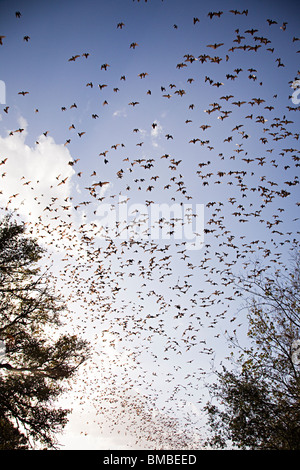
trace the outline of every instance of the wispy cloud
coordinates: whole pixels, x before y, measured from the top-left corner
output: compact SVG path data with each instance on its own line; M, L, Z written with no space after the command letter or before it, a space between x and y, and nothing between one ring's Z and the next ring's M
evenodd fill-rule
M121 108L123 109L119 109L114 112L113 111L113 116L116 117L122 117L126 118L127 117L127 113L125 108Z
M151 134L152 144L155 148L159 146L159 144L158 142L162 135L163 131L163 129L161 125L158 121L155 121L153 127L152 125Z

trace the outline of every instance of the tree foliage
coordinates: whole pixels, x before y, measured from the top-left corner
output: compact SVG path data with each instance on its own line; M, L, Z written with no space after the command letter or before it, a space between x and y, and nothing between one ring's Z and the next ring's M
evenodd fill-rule
M61 314L66 308L61 299L56 296L51 286L51 280L46 271L42 273L39 264L44 252L35 239L26 236L25 225L12 220L12 216L4 218L0 224L0 339L5 346L5 351L0 360L0 449L28 449L40 444L47 448L55 447L56 441L55 435L67 424L68 410L55 407L55 401L62 393L79 366L88 357L88 346L86 342L74 335L63 333L62 328Z
M237 353L232 353L235 365L231 371L223 366L223 370L217 373L217 382L211 386L212 397L219 403L209 403L206 408L212 433L209 444L215 447L231 446L246 449L300 450L300 361L297 349L299 345L300 307L300 253L293 253L293 265L284 271L275 271L275 275L267 276L264 270L256 266L247 277L239 279L240 289L249 296L248 305L248 336L250 340L250 346L245 346L235 337L231 337L231 341Z

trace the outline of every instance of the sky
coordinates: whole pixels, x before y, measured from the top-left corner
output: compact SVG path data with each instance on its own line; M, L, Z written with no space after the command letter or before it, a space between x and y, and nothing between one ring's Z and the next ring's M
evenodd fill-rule
M239 276L247 276L257 261L264 264L266 273L285 268L289 261L289 251L299 240L299 104L296 81L299 75L299 7L293 2L201 2L194 0L28 1L0 0L0 211L15 210L47 250L45 264L51 269L55 286L68 303L67 327L90 339L94 356L82 369L71 393L62 399L75 409L63 435L58 438L62 448L200 448L206 431L203 407L208 399L206 383L215 380L210 368L219 369L229 355L227 335L234 331L242 343L247 341L246 301L233 281Z

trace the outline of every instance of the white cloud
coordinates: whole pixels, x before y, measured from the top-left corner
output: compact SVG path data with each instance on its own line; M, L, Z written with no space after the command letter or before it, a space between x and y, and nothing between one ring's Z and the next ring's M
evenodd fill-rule
M123 109L116 110L113 114L114 117L125 117L125 118L127 117L127 113L125 109L126 108L121 108Z
M28 124L22 116L18 122L20 131L14 131L12 135L0 138L0 202L2 206L17 210L25 220L36 221L44 215L48 219L57 215L62 216L63 210L60 206L67 205L66 200L71 195L71 178L75 172L68 162L72 160L69 150L63 145L57 144L51 136L39 136L35 145L31 147L26 144L27 130Z
M152 127L151 132L152 143L153 147L157 148L159 146L158 141L161 137L163 132L163 129L161 125L158 121L155 121L156 125L155 127Z

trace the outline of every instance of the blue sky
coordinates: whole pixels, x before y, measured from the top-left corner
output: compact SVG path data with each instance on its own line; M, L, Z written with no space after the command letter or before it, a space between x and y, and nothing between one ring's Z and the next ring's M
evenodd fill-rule
M236 287L227 282L229 276L247 272L252 261L258 258L271 267L286 265L293 239L298 239L299 162L297 165L299 126L297 106L289 97L293 92L291 84L299 74L298 6L293 2L212 2L208 4L192 0L151 0L145 1L114 0L108 1L0 1L0 36L5 36L0 47L0 78L6 85L6 102L0 106L0 160L7 158L1 169L1 205L16 209L50 250L49 263L53 261L56 283L75 313L67 320L73 328L90 338L95 348L94 362L86 367L73 399L76 411L62 441L68 447L121 447L169 445L181 447L183 440L182 434L167 435L168 419L178 419L193 445L198 446L198 436L189 434L203 424L201 410L206 392L204 378L213 357L217 368L229 352L224 331L238 329L241 341L245 340L246 325L243 300L236 296ZM102 239L98 232L103 220L98 214L106 207L118 211L126 198L128 211L142 205L147 217L155 204L175 205L181 216L189 203L194 214L198 203L204 210L204 244L200 250L186 250L188 239L152 239L150 233L131 244L128 239ZM220 11L224 13L210 19L207 13ZM120 422L108 429L114 415ZM165 228L171 222L165 212ZM132 214L127 222L132 226L134 218ZM278 22L269 26L267 18ZM99 181L110 183L100 188Z

